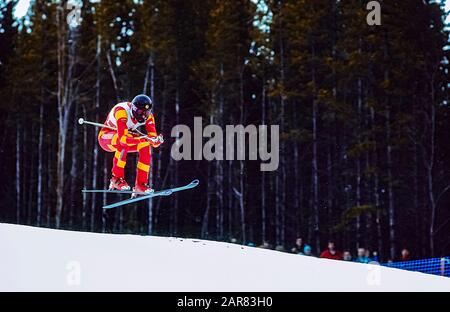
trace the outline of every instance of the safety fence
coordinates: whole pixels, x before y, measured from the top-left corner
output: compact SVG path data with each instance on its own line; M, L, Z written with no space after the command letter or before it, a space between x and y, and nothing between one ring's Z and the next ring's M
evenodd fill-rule
M398 262L386 263L382 263L383 266L400 269L412 271L416 271L424 273L443 276L450 277L450 257L443 257L441 258L434 258L418 260L414 260Z

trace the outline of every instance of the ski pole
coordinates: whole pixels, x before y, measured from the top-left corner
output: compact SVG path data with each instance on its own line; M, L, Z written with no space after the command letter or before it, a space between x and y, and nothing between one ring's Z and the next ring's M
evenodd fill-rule
M98 123L84 120L84 118L80 118L79 117L78 122L81 125L86 124L91 125L96 127L105 128L116 131L118 130L114 127ZM150 138L142 133L136 130L136 132L137 132L143 136L139 137L138 138L152 139L153 138Z
M84 120L84 118L79 118L78 123L81 125L86 124L96 126L94 127L107 128L113 130L118 130L114 127L113 127L106 125L94 122L92 122Z

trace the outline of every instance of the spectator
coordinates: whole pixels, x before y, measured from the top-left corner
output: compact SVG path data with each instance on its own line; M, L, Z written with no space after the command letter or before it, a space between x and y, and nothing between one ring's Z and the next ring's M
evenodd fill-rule
M269 242L265 241L266 242L262 242L264 243L258 247L260 248L267 249L271 249L272 247Z
M320 258L323 258L337 260L343 260L343 257L341 252L337 250L335 245L334 241L330 240L328 243L327 249L323 251L320 255Z
M344 251L343 254L343 260L346 261L352 261L352 257L350 251Z
M297 238L295 244L295 245L291 250L291 252L299 254L303 251L304 247L303 239L301 238Z
M401 252L401 261L409 261L411 260L410 251L406 248L404 248Z
M285 249L283 245L277 245L275 248L276 251L285 252Z
M378 252L376 251L374 251L373 254L372 261L379 262Z
M371 261L369 257L367 257L366 249L364 248L358 248L357 251L357 259L356 257L355 262L362 263L369 263Z
M312 251L312 250L311 246L310 246L306 244L305 245L303 249L303 252L298 253L301 255L309 256L313 256Z

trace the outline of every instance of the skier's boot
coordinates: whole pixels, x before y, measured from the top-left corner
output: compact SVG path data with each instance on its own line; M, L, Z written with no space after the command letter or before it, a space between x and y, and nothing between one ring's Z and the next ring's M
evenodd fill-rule
M131 189L130 187L123 177L117 177L113 176L110 181L109 189L111 190L128 191Z
M154 192L154 190L146 183L140 183L136 181L135 186L133 189L133 192L149 194ZM138 196L138 194L132 194L132 196L130 197L134 198ZM140 193L139 195L141 195Z

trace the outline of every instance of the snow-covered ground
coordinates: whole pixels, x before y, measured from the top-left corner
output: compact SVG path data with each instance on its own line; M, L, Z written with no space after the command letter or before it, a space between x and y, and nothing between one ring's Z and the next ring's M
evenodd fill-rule
M101 234L55 230L7 224L0 224L0 291L450 291L450 279L446 278L376 266L313 258L226 243L188 239L126 235Z

